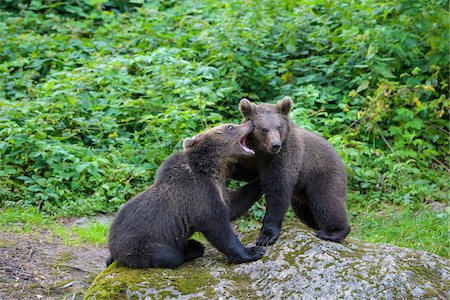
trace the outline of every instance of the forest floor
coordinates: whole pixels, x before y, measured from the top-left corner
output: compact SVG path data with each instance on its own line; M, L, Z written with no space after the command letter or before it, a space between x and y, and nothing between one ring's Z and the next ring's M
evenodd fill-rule
M107 233L112 217L103 215L74 219L60 218L51 221L32 211L0 210L0 300L33 299L82 299L95 278L105 267L105 261L109 254L106 244ZM391 243L401 246L432 252L445 257L449 256L448 228L444 224L448 224L450 209L448 204L434 202L419 211L387 209L381 214L374 211L353 219L352 237L372 242ZM240 221L244 228L250 228L249 222ZM434 233L432 241L426 239L430 232ZM421 243L407 243L414 238ZM77 236L76 232L84 234Z
M49 230L42 229L30 233L0 232L0 299L6 300L13 299L82 299L88 288L97 274L105 268L105 263L108 253L106 246L97 246L86 243L80 246L67 245L62 239L56 236Z

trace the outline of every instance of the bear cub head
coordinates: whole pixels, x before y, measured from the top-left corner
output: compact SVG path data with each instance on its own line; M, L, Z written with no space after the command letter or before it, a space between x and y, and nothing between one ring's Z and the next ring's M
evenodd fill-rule
M290 130L291 125L291 121L289 117L289 113L293 105L291 98L286 96L280 101L275 104L255 104L244 98L239 102L239 109L243 116L243 122L253 121L255 127L248 139L248 144L257 152L276 154L280 152L284 142Z
M231 161L243 156L255 155L255 152L247 146L247 139L254 127L252 120L239 125L233 124L224 124L205 131L191 138L184 139L183 148L186 152L204 152L204 157L210 157L214 155L227 162Z

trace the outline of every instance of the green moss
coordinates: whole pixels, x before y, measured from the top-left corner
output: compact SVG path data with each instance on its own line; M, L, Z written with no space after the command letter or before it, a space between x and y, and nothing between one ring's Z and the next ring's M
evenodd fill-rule
M28 288L32 289L36 289L41 287L39 284L35 283L30 283L32 284L28 285Z
M287 253L284 257L285 259L289 264L289 265L293 266L297 265L296 261L296 257L298 257L296 253L292 252L289 252L291 253Z
M245 246L247 246L249 244L255 243L256 240L258 236L259 232L255 230L245 234L245 236L241 238L241 243Z
M84 279L83 282L90 285L95 279L96 278L96 274L92 273L90 273L89 276Z
M74 259L74 255L73 255L72 251L65 251L64 253L63 251L58 259L57 258L56 265L61 265L66 263Z
M234 298L239 299L261 299L258 297L256 297L256 292L251 288L250 283L253 281L248 275L244 274L237 273L233 271L229 270L231 271L226 274L230 276L225 279L233 281L234 287L231 293ZM249 296L251 295L255 295L255 297L253 298Z
M292 266L297 266L303 262L304 260L304 255L307 250L311 248L311 246L310 244L306 244L308 245L304 246L300 249L293 251L288 252L283 255L284 259Z
M203 267L199 267L196 262L192 262L174 270L166 270L162 273L167 276L165 276L166 281L162 283L160 287L164 288L171 285L179 292L184 295L197 293L204 292L204 296L210 297L214 296L214 292L210 287L218 283L218 280L213 277L208 269ZM160 270L152 269L153 273L157 275L162 271Z
M0 248L6 248L11 247L16 245L17 243L16 241L8 240L0 240Z
M224 263L223 256L217 251L209 253L209 259L200 259L184 265L177 270L161 269L153 269L137 270L121 267L114 263L96 278L86 295L86 299L122 299L126 297L144 296L149 299L179 298L188 295L195 299L211 299L220 294L224 297L232 296L238 299L251 299L258 294L250 285L254 284L264 291L266 287L260 285L268 283L261 276L270 276L272 284L282 286L285 279L315 278L312 268L320 267L323 274L334 274L336 265L341 266L338 272L347 292L355 287L362 288L366 283L383 292L386 287L379 281L387 276L407 276L415 285L420 286L426 298L438 297L444 293L448 282L444 281L438 270L446 269L447 263L438 261L434 267L422 263L422 253L406 251L404 255L396 256L397 248L388 248L349 239L340 245L321 241L312 237L311 231L295 231L287 225L279 242L269 248L267 253L257 267L240 268L234 265ZM405 297L412 298L418 296L421 292L410 290L411 286L391 288L387 293L396 299ZM388 263L392 257L398 260L398 267L379 272L386 258ZM243 243L255 240L259 231L257 231L242 238ZM318 279L315 289L319 295L322 288ZM281 278L276 276L286 270ZM310 260L317 258L317 265ZM260 278L252 280L254 275ZM312 255L305 255L309 250ZM366 260L366 256L373 257ZM435 289L437 283L441 285Z
M423 265L416 265L403 268L412 272L412 281L422 285L426 285L428 283L438 282L442 282L443 284L436 286L431 287L424 289L424 294L421 296L425 299L433 298L439 295L444 295L446 287L450 285L450 282L443 282L436 270L442 270L442 267L438 262L435 270L428 268Z
M200 293L206 298L210 298L214 296L214 291L211 287L217 284L219 280L213 277L208 269L200 266L194 262L173 270L169 269L132 269L120 266L116 263L112 264L97 277L88 291L85 299L124 299L127 290L139 290L140 284L145 283L145 286L153 288L158 295L158 299L167 296L175 297L174 291L178 291L181 295L186 295Z

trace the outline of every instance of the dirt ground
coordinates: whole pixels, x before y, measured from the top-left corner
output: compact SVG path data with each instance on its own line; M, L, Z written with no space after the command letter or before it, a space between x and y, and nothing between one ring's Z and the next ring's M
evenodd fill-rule
M15 299L81 299L97 274L105 268L105 261L108 255L107 247L89 245L77 246L71 246L64 244L62 240L54 236L48 231L40 231L31 234L0 232L0 299L4 300Z

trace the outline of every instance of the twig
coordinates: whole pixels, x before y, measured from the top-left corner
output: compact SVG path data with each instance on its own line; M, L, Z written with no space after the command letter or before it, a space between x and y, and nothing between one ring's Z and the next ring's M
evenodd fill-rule
M378 125L377 123L376 125L380 132L380 134L383 140L388 147L394 155L395 156L398 163L402 163L401 162L399 158L395 153L395 152L389 143L385 138L383 135L381 130L379 126Z
M74 281L72 281L62 286L56 288L59 289L64 289L70 287L74 284Z
M440 165L444 167L448 173L449 171L450 173L450 168L447 167L444 163L437 159L433 158L432 160L436 162Z
M357 123L361 120L359 119L356 120L351 124L347 127L341 135L345 135L350 129L351 128Z
M127 185L129 184L132 179L133 179L135 174L133 173L130 178L126 180L124 184Z
M1 269L9 273L11 273L15 276L22 277L23 279L27 279L32 278L32 275L28 273L21 271L21 269L20 268L5 266L7 267L0 267L0 269Z
M89 273L96 274L96 272L91 270L84 269L77 266L70 265L66 264L60 264L62 265L58 265L62 267L67 267L81 271Z
M307 116L306 115L306 119L307 119L321 112L326 111L322 108L316 111L314 111Z
M450 132L445 129L430 123L426 123L428 124L435 129L443 132L447 134L450 134Z
M27 262L31 262L30 261L34 252L34 248L31 248L30 251L29 256L27 260Z

